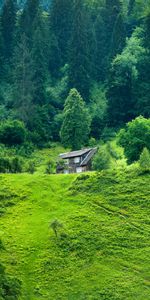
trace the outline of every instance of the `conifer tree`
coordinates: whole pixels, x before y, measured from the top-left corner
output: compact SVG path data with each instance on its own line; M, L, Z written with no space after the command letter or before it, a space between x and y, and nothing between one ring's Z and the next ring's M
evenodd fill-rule
M45 102L45 82L46 78L48 61L47 56L48 58L47 50L48 46L47 45L47 40L45 32L45 30L43 22L42 13L40 9L39 9L35 18L33 26L32 50L33 64L32 66L33 72L34 92L33 102L36 104L43 105Z
M117 15L117 17L115 22L112 34L111 45L110 54L110 58L114 58L117 54L121 53L123 48L124 48L125 44L125 37L126 39L125 30L125 26L123 21L123 17L121 13Z
M4 59L9 62L12 56L14 41L15 30L16 20L16 4L15 0L5 0L2 10L1 17L1 21L2 35L3 41Z
M82 98L76 89L72 89L69 94L68 98L66 100L64 108L64 118L60 133L61 138L62 142L65 146L70 147L74 150L75 149L79 149L87 142L88 138L89 131L90 125L90 119L84 102Z
M69 87L72 88L76 88L84 99L87 101L89 100L90 77L89 74L90 74L89 65L90 67L89 54L89 42L88 35L87 18L88 20L86 13L83 3L84 2L80 0L76 0L74 5L73 24L73 29L69 52Z
M128 17L130 17L133 11L135 3L135 0L129 0L128 6L128 10L127 14L128 12Z
M67 62L68 50L68 43L69 43L72 31L72 21L73 5L73 1L71 0L53 0L51 5L50 8L50 34L55 36L55 38L57 42L59 50L61 54L61 65L59 66L63 65Z
M122 10L122 6L120 0L106 0L105 4L105 8L103 13L104 27L105 34L104 41L103 41L105 46L103 55L104 59L104 65L105 73L107 72L110 66L111 60L113 55L117 54L118 48L118 47L121 48L123 44L119 42L122 40L122 33L121 29L123 28L122 14L121 16Z
M0 78L1 80L5 78L3 78L4 72L4 66L5 68L4 63L4 43L2 34L1 25L0 23Z
M32 110L33 110L33 96L35 88L34 86L33 79L33 73L32 69L33 63L31 53L28 47L28 43L26 35L24 34L15 49L14 56L14 60L13 64L14 66L13 78L14 84L13 88L14 94L14 107L17 112L19 118L21 119L28 125Z
M19 23L20 29L20 34L21 34L25 33L28 39L28 41L31 45L32 44L33 32L33 30L35 19L37 15L39 8L39 0L27 0L27 2L26 2L22 13L20 19L20 25Z

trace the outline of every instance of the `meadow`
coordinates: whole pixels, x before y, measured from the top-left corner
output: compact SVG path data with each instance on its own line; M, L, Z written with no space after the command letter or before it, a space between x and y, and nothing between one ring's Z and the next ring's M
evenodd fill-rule
M150 193L150 174L140 174L136 166L132 166L97 173L93 172L81 175L49 175L36 173L32 175L28 174L6 174L0 176L0 193L1 211L0 228L1 238L5 248L1 252L1 260L6 267L7 273L20 279L22 283L22 294L19 300L41 300L45 299L78 300L150 300L150 245L149 241L150 231L149 227ZM61 226L57 228L57 237L50 226L55 219Z

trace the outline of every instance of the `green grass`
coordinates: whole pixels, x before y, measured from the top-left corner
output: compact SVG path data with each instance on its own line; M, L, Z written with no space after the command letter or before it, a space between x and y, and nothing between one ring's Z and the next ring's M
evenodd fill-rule
M149 222L150 204L150 174L138 175L136 168L131 167L123 170L102 172L98 174L93 173L79 176L73 175L44 175L38 174L0 175L0 199L5 209L0 220L0 231L5 250L2 250L1 259L7 269L8 274L15 276L22 280L22 293L21 300L41 300L45 299L76 300L150 300L150 244L149 239L150 233ZM63 225L57 238L49 225L55 219L59 220Z

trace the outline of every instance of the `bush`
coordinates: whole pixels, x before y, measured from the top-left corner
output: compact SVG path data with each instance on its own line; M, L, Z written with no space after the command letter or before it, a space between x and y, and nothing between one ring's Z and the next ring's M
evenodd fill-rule
M0 298L1 300L10 299L15 300L19 299L19 297L21 293L21 283L18 279L10 277L6 275L4 266L0 263Z
M140 156L139 162L140 168L143 172L149 172L150 170L150 153L147 148L144 148Z
M23 168L23 163L22 159L21 159L18 157L14 157L11 159L7 157L0 157L0 173L21 173Z
M21 173L23 168L22 165L23 167L23 163L22 159L18 158L20 157L15 157L13 158L12 159L10 165L10 172L13 173Z
M98 152L94 157L92 163L92 169L98 171L105 170L109 168L110 166L110 156L109 154L104 147L101 147Z
M47 163L45 173L47 174L51 174L55 173L55 163L51 160L50 159Z
M0 129L0 143L2 143L8 146L19 145L20 145L25 141L26 135L26 130L24 125L25 124L17 120L8 120L2 123L1 122Z
M125 129L121 129L119 133L118 138L119 145L123 147L125 155L129 164L139 160L141 152L142 152L145 146L148 149L150 149L150 119L144 119L146 118L140 116L131 122L127 124Z
M30 161L28 165L27 172L30 172L28 173L32 174L36 171L35 162L34 161Z
M0 173L9 173L11 168L11 163L9 158L5 157L0 157Z

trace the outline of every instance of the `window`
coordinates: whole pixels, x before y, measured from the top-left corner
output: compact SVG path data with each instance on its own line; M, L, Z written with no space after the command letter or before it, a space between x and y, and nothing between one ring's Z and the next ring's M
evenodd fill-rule
M82 167L77 167L76 169L76 173L82 173L83 170Z
M80 157L75 157L74 159L74 163L80 163Z

